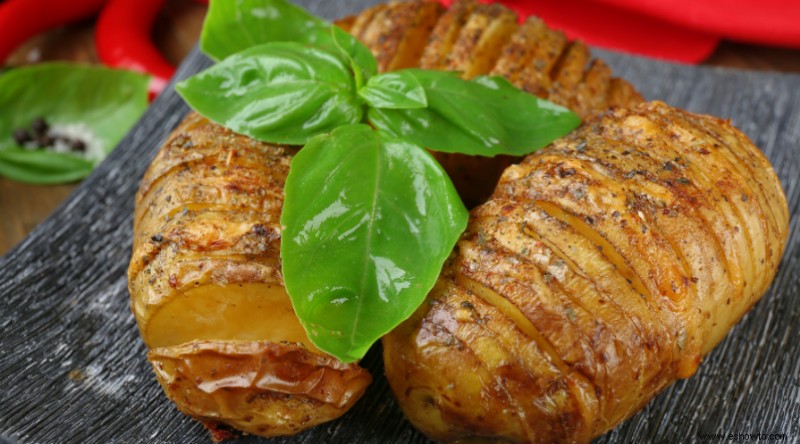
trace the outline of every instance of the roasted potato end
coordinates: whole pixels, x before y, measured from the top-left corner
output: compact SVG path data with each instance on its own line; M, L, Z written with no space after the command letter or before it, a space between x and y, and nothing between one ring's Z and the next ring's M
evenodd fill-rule
M219 341L194 341L178 346L152 349L148 355L160 384L182 412L206 424L224 424L247 433L267 437L295 434L314 426L337 418L347 411L362 395L371 381L369 373L355 364L343 364L334 358L309 351L301 344L293 343Z

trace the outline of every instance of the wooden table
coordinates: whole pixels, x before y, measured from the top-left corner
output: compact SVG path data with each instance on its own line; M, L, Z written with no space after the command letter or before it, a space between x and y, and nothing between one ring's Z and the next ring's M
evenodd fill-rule
M78 184L51 186L34 186L13 182L0 177L0 256L18 243L56 208L74 189ZM84 23L53 31L33 39L22 47L10 60L10 64L17 65L34 61L64 59L90 63L98 62L93 45L92 23ZM195 44L205 11L205 7L185 0L169 0L155 26L154 40L169 60L177 65ZM724 41L704 64L737 68L800 73L800 50L768 47Z

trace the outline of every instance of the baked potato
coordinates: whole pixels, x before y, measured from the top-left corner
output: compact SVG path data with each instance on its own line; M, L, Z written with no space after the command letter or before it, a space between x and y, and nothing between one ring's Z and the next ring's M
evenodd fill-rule
M362 395L372 377L356 364L345 365L315 348L299 323L284 289L279 258L281 229L279 223L285 179L295 148L261 143L231 132L192 113L167 140L143 178L136 199L133 252L128 274L133 311L159 382L181 411L203 422L218 439L228 436L224 429L228 426L251 434L269 436L292 434L342 415ZM641 98L626 82L611 78L608 69L599 60L585 68L589 54L581 43L568 44L565 38L534 18L518 27L515 16L505 8L463 1L447 12L436 2L390 3L337 23L364 41L377 56L381 71L417 66L434 69L458 69L468 77L488 73L507 76L530 92L561 101L581 113L597 112L609 105L634 103ZM490 160L461 155L436 154L454 177L462 195L473 203L490 193L499 174L513 159L507 156ZM561 58L573 47L585 58L561 62Z
M549 29L539 18L531 17L520 25L516 15L510 10L498 4L480 4L474 0L456 0L447 11L438 2L426 1L394 2L373 7L354 18L343 20L338 23L369 47L378 60L379 71L384 71L412 67L428 69L460 71L465 79L487 74L502 76L521 89L566 107L584 118L613 106L632 106L642 101L641 95L626 81L612 77L610 68L600 59L592 60L587 47L580 41L571 42L560 32ZM503 155L490 158L449 153L433 152L435 156L449 174L466 205L471 208L487 199L504 169L521 158Z
M588 442L632 415L674 380L691 376L703 358L766 291L777 270L788 237L788 212L781 186L766 157L727 121L677 110L657 101L633 108L608 111L539 152L506 170L490 200L472 211L469 226L448 261L435 288L414 315L383 339L386 375L403 411L416 427L435 440L488 439L506 442Z
M164 145L143 178L136 200L133 255L128 273L132 308L156 375L166 393L183 412L203 422L219 438L226 436L221 426L226 425L253 434L268 436L291 434L340 416L357 401L371 381L369 373L356 364L346 365L314 348L295 315L283 284L279 257L280 227L279 220L283 199L283 187L294 148L264 144L231 132L191 113Z

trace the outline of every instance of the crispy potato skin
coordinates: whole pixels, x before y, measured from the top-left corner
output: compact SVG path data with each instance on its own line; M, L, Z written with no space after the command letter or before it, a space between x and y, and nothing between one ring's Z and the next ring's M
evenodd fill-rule
M357 366L343 364L333 357L312 352L299 345L287 343L199 341L175 347L153 349L148 355L157 375L169 397L175 401L184 412L204 422L220 422L220 418L225 418L224 423L244 432L265 437L278 436L296 433L324 421L338 417L356 402L370 382L370 376Z
M490 200L472 211L470 223L435 288L414 316L384 338L386 374L403 410L414 425L430 437L442 441L476 438L513 442L588 442L628 418L674 380L692 375L702 359L765 292L777 271L788 234L788 212L781 185L763 153L727 121L677 110L657 101L633 108L606 112L542 151L507 169Z
M580 41L569 42L563 33L549 29L539 18L531 17L520 25L512 11L498 4L480 4L474 0L458 0L446 11L437 2L427 1L394 2L373 7L354 18L343 19L339 23L369 47L378 60L378 67L381 72L410 67L460 71L466 79L486 74L503 76L516 86L528 92L566 107L585 119L612 106L621 107L633 106L643 99L627 81L612 77L610 69L600 60L592 60L587 47ZM509 156L499 156L490 159L459 154L433 152L448 173L468 207L473 207L487 199L504 169L521 159Z
M166 393L182 411L205 423L213 432L222 424L259 436L289 435L342 415L357 401L371 381L369 373L355 364L346 365L314 349L297 322L289 329L271 333L272 341L245 340L222 337L171 344L169 326L160 328L155 320L168 304L182 303L187 310L205 301L181 299L200 288L210 288L217 293L230 292L231 299L244 286L262 285L276 293L271 302L291 311L283 286L279 260L280 217L285 179L295 149L261 143L233 133L193 113L171 135L144 176L136 200L133 255L128 273L132 308L144 340L150 349L148 357ZM225 331L247 335L249 325L238 325L235 318ZM224 302L212 310L223 312Z

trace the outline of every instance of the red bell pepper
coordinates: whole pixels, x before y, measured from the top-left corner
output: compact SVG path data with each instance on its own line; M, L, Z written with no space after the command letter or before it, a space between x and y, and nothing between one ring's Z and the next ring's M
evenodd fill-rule
M164 0L110 0L99 16L96 27L95 40L98 54L102 62L111 67L128 69L152 75L150 94L151 99L161 92L174 74L175 69L154 46L150 38L150 31L158 13L164 4Z
M0 3L0 67L14 50L27 40L40 33L56 27L91 17L99 11L107 0L9 0Z

